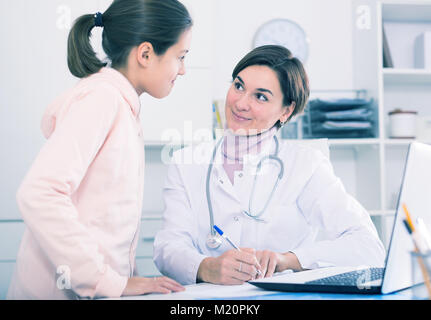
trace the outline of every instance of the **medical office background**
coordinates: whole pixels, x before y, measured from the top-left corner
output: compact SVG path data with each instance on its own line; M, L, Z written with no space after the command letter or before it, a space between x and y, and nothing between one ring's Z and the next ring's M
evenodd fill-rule
M212 105L218 105L222 113L224 99L230 84L232 68L253 46L253 40L264 24L274 19L287 19L304 31L303 35L286 28L285 33L290 37L298 37L294 45L305 39L308 47L305 64L310 80L312 99L349 98L359 97L369 99L373 114L372 135L364 138L332 138L328 140L331 160L335 171L347 189L368 210L386 247L389 240L408 145L413 139L392 139L389 112L398 109L417 112L415 139L431 143L431 62L426 60L418 64L418 54L426 52L431 57L431 26L431 1L317 0L182 0L194 18L192 49L186 59L187 74L178 78L170 96L160 101L143 94L141 116L146 144L146 163L144 205L137 259L138 272L144 277L160 274L152 262L152 244L156 231L161 227L163 207L162 190L167 167L162 158L168 140L174 138L176 147L199 140L199 132L211 131L216 124ZM67 36L74 19L85 13L103 12L110 5L111 0L46 0L42 1L16 0L1 0L0 5L0 37L2 41L0 56L0 142L1 154L0 181L0 300L5 298L21 238L25 227L15 199L16 190L44 142L40 127L41 117L48 103L78 81L67 70L66 53ZM297 118L289 128L290 137L302 137L302 118ZM95 27L93 34L93 46L101 56L100 29ZM383 48L390 53L391 62L383 61ZM423 40L422 46L418 46L418 38ZM384 46L383 29L387 40Z

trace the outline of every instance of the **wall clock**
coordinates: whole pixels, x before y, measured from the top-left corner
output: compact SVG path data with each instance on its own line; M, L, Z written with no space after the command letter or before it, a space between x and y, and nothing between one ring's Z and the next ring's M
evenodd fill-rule
M297 57L302 63L306 63L309 53L309 41L305 32L296 22L286 19L273 19L260 26L256 32L253 41L253 47L256 47L269 44L280 45L289 49L295 57Z

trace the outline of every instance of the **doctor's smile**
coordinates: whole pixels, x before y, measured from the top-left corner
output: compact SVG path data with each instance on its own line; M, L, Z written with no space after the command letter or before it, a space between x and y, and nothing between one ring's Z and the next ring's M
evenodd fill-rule
M242 116L239 115L232 110L231 109L233 116L234 114L235 119L237 119L239 121L244 121L251 120L250 118L246 118Z

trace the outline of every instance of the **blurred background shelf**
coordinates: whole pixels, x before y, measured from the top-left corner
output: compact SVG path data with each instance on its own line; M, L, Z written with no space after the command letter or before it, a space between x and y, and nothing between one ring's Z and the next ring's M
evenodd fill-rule
M385 84L392 85L413 85L417 84L424 85L431 85L431 71L422 69L415 69L407 68L403 69L383 68L383 77Z
M371 216L382 217L380 216L387 217L393 217L395 214L395 210L372 210L368 212Z
M354 139L330 139L328 140L329 146L347 146L364 145L377 145L381 142L379 139L375 138L369 138L361 139L358 138Z

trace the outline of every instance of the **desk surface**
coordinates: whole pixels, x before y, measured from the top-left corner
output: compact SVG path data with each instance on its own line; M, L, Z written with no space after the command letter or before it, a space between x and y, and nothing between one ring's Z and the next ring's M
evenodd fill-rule
M411 289L406 289L395 293L382 295L383 294L344 294L322 293L292 292L281 292L264 290L247 283L237 286L224 286L205 283L191 285L185 286L186 290L183 292L167 294L152 294L118 298L122 300L416 300L418 292L420 297L426 297L425 285L416 286L414 291Z

